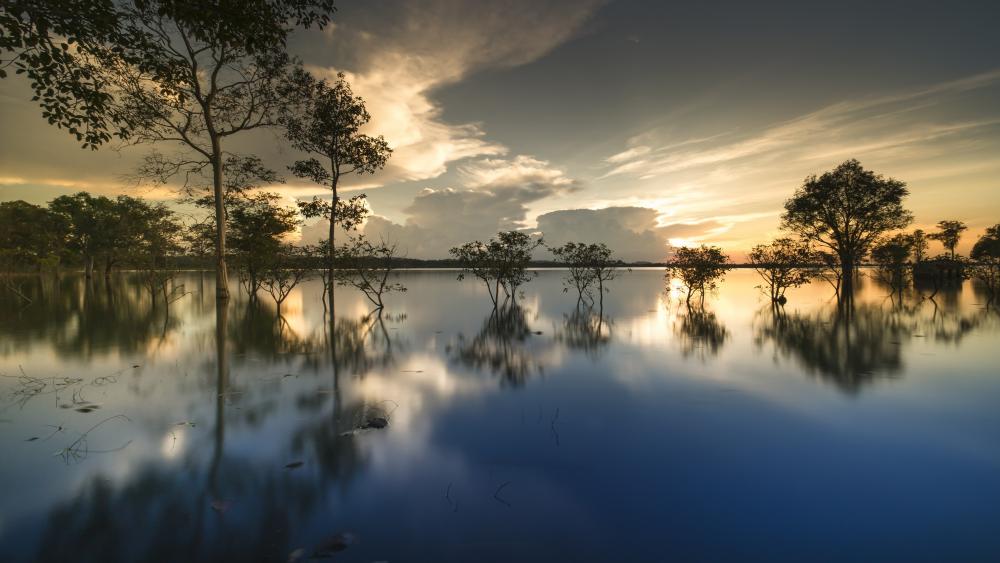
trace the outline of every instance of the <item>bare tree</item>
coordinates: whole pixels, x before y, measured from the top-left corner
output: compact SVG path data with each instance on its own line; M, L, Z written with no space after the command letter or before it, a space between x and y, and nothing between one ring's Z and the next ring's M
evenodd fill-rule
M369 301L379 310L384 309L383 293L400 291L405 292L406 288L402 283L390 279L396 267L396 245L381 241L374 243L363 235L359 235L338 249L338 257L344 266L335 270L336 282L341 285L354 287L362 292Z

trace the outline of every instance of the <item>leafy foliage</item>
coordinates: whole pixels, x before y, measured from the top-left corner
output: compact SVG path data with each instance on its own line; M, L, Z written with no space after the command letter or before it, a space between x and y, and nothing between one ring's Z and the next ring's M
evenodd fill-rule
M687 304L690 304L692 295L698 293L703 303L706 291L717 289L718 283L727 272L729 259L719 247L702 245L697 248L683 247L677 248L668 263L667 276L679 279L685 288Z
M956 220L942 220L937 223L938 232L928 234L928 239L939 241L948 252L952 260L956 259L956 248L960 240L962 234L968 227L964 222Z
M912 214L902 206L903 198L909 193L903 182L882 176L863 168L857 160L849 160L820 176L810 176L785 204L785 212L782 216L782 226L798 235L805 240L831 252L839 258L844 286L851 284L854 269L878 238L884 233L906 227L912 220Z
M748 260L764 281L772 302L783 304L786 300L785 293L787 289L799 287L809 282L816 274L816 264L819 260L808 243L783 236L767 244L756 245L748 255Z
M475 241L450 249L450 253L459 263L462 269L458 279L464 279L465 274L471 274L485 283L495 308L499 305L500 290L503 289L507 298L513 299L519 286L531 280L534 275L528 273L527 268L534 250L543 244L543 240L533 238L529 234L518 231L505 231L486 242Z
M559 247L549 248L558 261L567 267L568 273L564 280L564 291L568 291L572 288L578 292L578 300L582 301L585 297L593 304L595 300L593 293L595 283L599 299L603 302L603 294L606 290L604 283L613 279L616 275L615 265L617 261L613 259L611 250L603 243L590 243L569 242Z

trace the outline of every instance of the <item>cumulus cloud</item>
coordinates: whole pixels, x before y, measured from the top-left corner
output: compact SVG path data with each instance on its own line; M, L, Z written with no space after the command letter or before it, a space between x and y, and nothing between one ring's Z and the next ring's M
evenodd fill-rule
M560 245L567 242L602 242L608 245L619 258L628 261L662 261L667 258L671 240L697 240L725 227L714 220L692 223L660 224L660 211L644 207L610 207L601 209L570 209L551 212L538 216L536 229L542 233L547 243L551 245Z
M369 220L364 229L366 234L400 242L411 257L436 258L445 256L449 248L470 240L487 238L499 231L524 228L529 204L551 196L568 193L578 189L577 182L549 163L532 157L520 155L512 159L487 159L469 164L460 170L460 175L465 181L464 188L427 188L418 193L411 204L404 209L408 219L402 225L377 217Z

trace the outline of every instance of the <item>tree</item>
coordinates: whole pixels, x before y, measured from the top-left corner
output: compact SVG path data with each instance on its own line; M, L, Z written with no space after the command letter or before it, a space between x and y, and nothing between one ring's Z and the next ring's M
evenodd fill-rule
M261 286L271 295L275 302L278 314L280 317L282 304L298 284L308 278L311 271L306 261L306 252L302 249L290 244L283 244L274 258L261 273Z
M962 232L967 231L967 226L964 222L956 220L942 220L937 223L938 232L929 234L928 238L941 242L943 246L948 252L952 260L956 259L956 248L960 240Z
M972 268L973 276L983 282L992 294L1000 293L1000 223L988 228L973 247L970 257L977 262Z
M60 254L64 249L67 226L63 217L42 207L19 200L17 201L0 202L0 256L7 267L39 267L44 263L57 263Z
M179 174L211 169L216 221L215 242L218 299L228 299L224 189L225 167L223 144L230 137L250 130L277 125L277 109L283 105L277 86L284 83L294 62L285 51L286 38L296 27L324 26L333 10L333 0L265 0L200 2L193 0L135 0L120 7L120 19L132 43L119 46L127 60L137 59L137 64L123 64L112 69L119 109L133 143L170 143L182 149L182 153L170 160L170 167Z
M300 220L296 209L278 205L281 198L278 194L263 192L233 197L229 203L228 222L231 233L232 250L239 269L239 277L251 300L255 299L262 282L261 274L273 264L282 254L283 240L299 226Z
M528 234L518 231L501 232L487 242L475 241L450 249L450 254L459 262L462 270L457 279L462 280L468 272L483 281L487 288L495 309L500 304L499 297L502 288L507 299L515 299L517 288L530 280L534 276L526 271L534 250L544 243L541 239L535 239Z
M765 282L771 301L783 305L786 301L785 293L787 289L799 287L809 282L816 274L815 264L820 260L807 243L783 236L769 243L755 246L748 255L750 263Z
M33 99L42 107L42 117L73 135L87 148L94 149L116 136L123 137L128 134L115 108L110 85L102 76L105 65L119 56L112 46L128 42L121 24L114 0L5 0L0 7L0 79L7 77L6 68L13 65L18 73L26 76L34 93Z
M872 259L878 267L883 279L891 285L894 291L901 290L903 285L906 280L910 256L913 252L914 244L912 235L904 234L897 234L891 237L880 240L874 247L871 252Z
M913 244L913 257L915 262L919 264L919 263L923 262L926 256L928 245L927 239L928 237L922 229L915 229L911 236Z
M286 136L294 148L322 158L324 163L314 157L297 161L289 169L297 176L330 187L332 198L330 203L315 199L301 209L308 216L321 216L329 220L329 245L328 275L332 279L337 224L350 231L364 217L363 195L352 199L349 206L343 205L338 194L338 187L342 177L351 174L372 174L384 167L392 151L382 136L374 137L361 133L360 129L370 121L363 99L354 95L343 73L338 73L336 81L331 85L325 80L320 80L298 67L292 73L283 93L289 101L289 106L280 119L284 127Z
M902 206L903 198L909 193L903 182L876 174L863 168L858 161L851 159L818 177L811 175L786 203L781 225L806 240L834 253L839 260L844 291L849 296L853 291L853 277L856 267L878 237L889 231L905 228L912 220L912 214Z
M384 308L383 293L399 291L406 292L404 284L389 280L397 265L396 245L381 241L374 243L363 235L359 235L338 249L338 257L345 267L335 270L336 282L341 285L354 287L362 292L369 301L380 311Z
M603 243L593 244L569 242L559 247L550 248L557 261L565 265L569 271L564 281L564 292L574 288L578 293L578 303L582 302L586 295L592 306L594 302L593 285L597 284L598 299L603 305L603 295L605 291L604 283L613 279L616 274L615 266L616 262L612 257L612 251Z
M718 281L724 276L728 267L728 258L719 247L702 245L698 248L681 247L674 250L674 254L668 262L667 277L678 278L686 289L686 303L690 306L692 294L698 293L703 303L706 291L716 289Z
M49 202L49 210L61 217L68 227L67 240L67 249L79 255L84 265L86 278L92 278L95 260L115 250L114 227L118 218L113 201L103 196L93 196L86 192L79 192L75 194L60 196Z

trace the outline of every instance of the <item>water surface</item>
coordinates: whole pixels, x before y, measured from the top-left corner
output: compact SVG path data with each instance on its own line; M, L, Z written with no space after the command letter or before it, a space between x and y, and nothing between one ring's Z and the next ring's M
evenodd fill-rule
M409 271L400 275L409 292L389 296L383 316L372 316L361 294L339 289L331 323L317 281L297 288L278 314L267 295L255 307L242 295L217 312L211 272L178 275L189 294L168 308L152 306L142 287L127 274L86 285L80 277L21 279L30 306L0 292L0 561L290 561L330 555L341 561L676 561L995 560L1000 547L1000 377L997 372L1000 314L971 283L928 299L911 292L897 297L876 283L865 283L853 308L839 307L823 282L793 291L783 311L769 307L751 271L734 271L703 307L687 308L665 286L661 270L633 270L611 283L602 311L579 308L560 286L561 272L548 270L526 286L517 306L493 312L485 290L446 271Z

